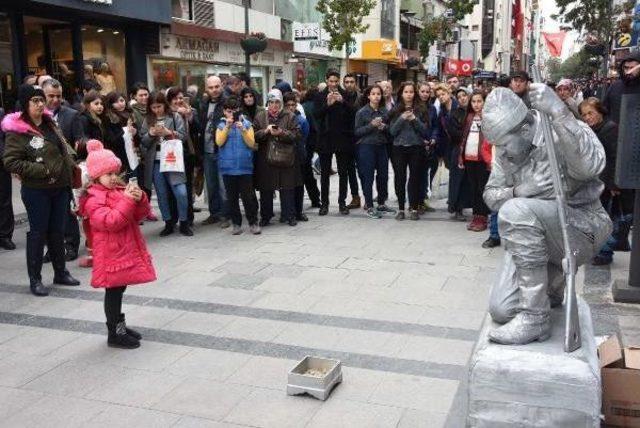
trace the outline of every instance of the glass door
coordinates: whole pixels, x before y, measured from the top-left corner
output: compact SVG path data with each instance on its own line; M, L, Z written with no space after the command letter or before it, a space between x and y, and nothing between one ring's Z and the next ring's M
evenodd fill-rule
M8 16L4 14L0 14L0 106L7 112L12 111L16 101L17 83L15 80L16 77L13 65L12 44L12 35L10 22Z

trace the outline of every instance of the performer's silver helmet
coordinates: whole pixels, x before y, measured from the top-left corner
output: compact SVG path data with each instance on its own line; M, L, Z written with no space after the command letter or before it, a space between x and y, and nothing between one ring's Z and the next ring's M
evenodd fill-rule
M487 96L482 113L482 131L484 136L494 145L500 145L500 140L503 137L517 126L525 119L529 110L525 104L512 90L505 88L496 88Z

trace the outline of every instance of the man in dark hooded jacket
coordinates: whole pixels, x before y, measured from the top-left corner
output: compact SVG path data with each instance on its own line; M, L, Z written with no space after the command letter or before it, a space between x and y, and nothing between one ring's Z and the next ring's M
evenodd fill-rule
M609 113L608 118L617 124L620 124L620 114L622 99L624 95L633 94L640 94L640 52L632 52L622 59L618 65L619 79L612 83L606 92L602 103ZM623 199L620 208L621 216L616 219L615 232L616 245L612 250L619 251L630 251L629 235L633 221L633 194ZM596 260L594 260L595 264L601 264Z
M640 94L640 52L632 52L622 59L618 65L619 79L612 83L606 92L602 103L609 113L609 118L618 125L620 122L620 112L622 96L626 94Z

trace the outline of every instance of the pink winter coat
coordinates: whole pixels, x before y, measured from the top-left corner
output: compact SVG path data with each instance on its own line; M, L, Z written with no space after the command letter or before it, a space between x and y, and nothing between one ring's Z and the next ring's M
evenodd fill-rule
M80 207L79 211L82 216L89 219L92 237L93 268L91 282L92 287L110 288L150 282L156 280L156 274L142 234L139 227L138 223L147 216L150 210L150 205L146 195L137 203L124 195L124 187L109 189L99 184L93 184L87 189L87 193L80 199Z

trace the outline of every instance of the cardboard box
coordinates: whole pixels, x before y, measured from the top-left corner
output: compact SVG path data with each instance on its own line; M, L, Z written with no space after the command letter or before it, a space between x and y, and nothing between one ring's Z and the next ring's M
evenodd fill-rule
M626 427L640 427L640 348L636 347L622 348L618 337L614 335L599 346L599 357L601 370L603 394L603 410L606 425Z

